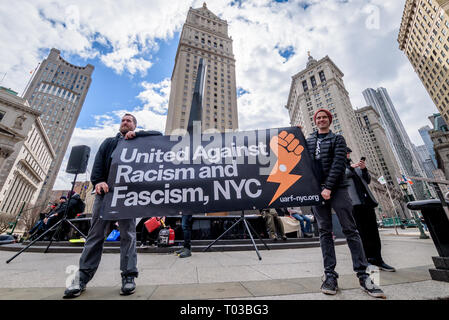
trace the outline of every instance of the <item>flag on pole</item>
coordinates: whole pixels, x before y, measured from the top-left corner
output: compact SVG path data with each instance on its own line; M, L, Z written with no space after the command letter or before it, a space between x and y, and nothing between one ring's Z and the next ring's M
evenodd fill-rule
M382 184L383 185L385 185L387 183L384 177L382 176L381 176L378 178L378 182Z
M404 175L402 175L403 179L403 181L409 183L411 185L413 185L413 182Z

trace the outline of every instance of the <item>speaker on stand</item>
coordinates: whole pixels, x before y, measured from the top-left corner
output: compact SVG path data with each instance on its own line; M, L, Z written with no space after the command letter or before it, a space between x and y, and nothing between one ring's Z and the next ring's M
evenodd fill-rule
M86 172L88 162L90 153L90 146L82 145L72 147L72 148L66 170L67 173L75 174L71 189L63 217L54 225L49 229L29 244L6 262L7 263L11 262L15 258L47 234L57 228L54 234L58 235L64 223L67 223L81 235L82 237L87 238L82 232L67 219L68 210L70 202L78 174L81 174ZM49 244L44 252L46 254L53 241L53 237L52 237Z

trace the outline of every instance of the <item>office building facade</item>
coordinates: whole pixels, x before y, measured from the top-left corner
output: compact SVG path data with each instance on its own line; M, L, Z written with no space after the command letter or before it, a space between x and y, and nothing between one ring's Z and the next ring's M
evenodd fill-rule
M41 120L48 137L56 155L55 159L52 163L39 197L44 203L49 200L50 194L58 174L69 143L92 80L91 77L94 70L93 66L89 64L84 67L73 65L62 58L59 50L55 49L51 49L49 56L41 63L25 92L24 97L29 103L31 108L41 113Z
M3 162L0 174L0 213L17 215L22 207L25 205L29 208L34 206L38 201L39 195L52 162L56 156L40 119L40 112L33 110L25 99L21 98L14 94L0 90L0 148L4 148L4 137L14 138L13 144L5 143L12 149L8 157Z
M357 160L365 153L361 144L361 132L357 122L355 114L349 98L349 95L344 85L343 80L344 75L331 59L327 56L318 61L309 55L308 61L305 69L293 76L289 95L286 107L289 112L291 126L302 125L303 132L306 137L317 129L312 117L316 111L321 108L329 110L333 116L333 120L331 129L334 133L344 135L347 145L353 150L352 157Z
M363 91L363 95L367 104L371 105L379 113L382 127L384 127L388 141L397 160L401 175L394 178L402 178L402 174L408 177L424 177L424 175L418 161L417 156L413 149L413 146L398 114L385 88L380 88L376 90L369 88ZM423 183L416 180L413 186L413 192L416 199L424 199L427 197Z
M430 96L443 117L445 121L449 121L449 13L449 0L406 0L402 20L398 37L399 47L406 55Z
M186 129L188 124L192 99L199 62L201 58L206 66L204 89L202 103L202 130L215 129L219 131L234 130L238 129L238 120L235 71L235 61L232 46L232 39L228 34L228 24L213 13L203 3L203 7L196 9L190 8L186 21L183 27L176 55L171 81L171 87L165 133L170 134L177 129Z

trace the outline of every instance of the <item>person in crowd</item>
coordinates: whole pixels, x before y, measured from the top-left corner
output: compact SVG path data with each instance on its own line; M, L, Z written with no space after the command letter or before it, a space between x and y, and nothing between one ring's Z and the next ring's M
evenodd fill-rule
M45 231L45 223L44 221L52 214L53 214L58 205L57 201L56 203L51 204L49 212L45 213L40 213L40 218L30 230L28 231L28 235L27 240L31 240L37 237ZM67 198L63 195L60 199L61 202L61 198L65 199Z
M261 212L266 224L269 237L271 239L276 241L281 239L285 241L287 240L282 223L275 209L262 209Z
M146 248L155 244L156 244L160 230L164 228L165 228L165 217L156 217L156 219L160 221L161 225L150 233L145 225L145 223L142 224L141 235L141 248ZM148 218L144 220L146 221L152 218Z
M312 237L312 223L311 219L304 214L303 213L300 207L290 207L292 208L288 208L288 211L291 217L292 217L299 221L303 237L308 238Z
M349 185L348 190L353 206L353 214L362 242L367 260L371 264L376 266L385 271L394 272L395 268L390 266L384 262L381 253L381 242L378 229L375 208L378 204L368 185L371 183L371 177L366 166L364 157L358 163L352 164L350 157L352 151L348 146L347 151L346 175Z
M352 256L353 268L357 275L361 288L370 295L374 297L385 297L383 292L372 280L366 270L368 266L363 247L352 213L352 203L348 193L348 185L345 177L346 161L346 143L344 137L331 131L332 115L330 111L325 109L318 109L314 114L313 119L318 129L311 134L306 140L307 148L313 162L315 174L321 186L321 195L324 200L323 204L315 206L313 211L318 224L324 268L324 275L321 290L324 294L336 295L338 288L338 273L334 270L337 264L334 241L332 235L333 229L331 208L335 210L348 244Z
M106 220L100 219L104 195L110 191L107 182L112 159L111 156L117 145L123 139L132 139L136 137L161 135L161 132L151 131L143 131L135 132L137 121L133 115L128 113L122 116L119 133L114 137L107 138L100 146L95 158L91 176L91 181L94 186L96 194L94 203L90 229L80 258L79 269L71 285L64 291L64 298L71 298L79 296L86 288L87 283L92 279L100 263L106 234L104 233L111 223ZM119 220L120 232L120 264L122 283L120 295L128 295L134 293L136 287L134 278L138 276L136 244L136 219L124 219Z
M192 255L191 250L191 238L193 222L193 216L191 215L183 215L182 218L182 223L183 237L184 239L183 244L183 248L180 249L175 251L175 255L176 254L181 258L186 258L191 256Z

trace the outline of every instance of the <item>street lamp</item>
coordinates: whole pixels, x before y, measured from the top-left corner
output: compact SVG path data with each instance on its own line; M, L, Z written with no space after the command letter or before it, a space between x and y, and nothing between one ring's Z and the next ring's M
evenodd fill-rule
M404 192L404 198L406 203L408 202L415 201L413 194L409 194L408 191L408 183L403 181L399 183L399 184L401 188ZM429 239L429 238L425 233L422 226L421 222L415 211L411 210L413 211L411 211L413 215L417 225L420 232L420 239Z

